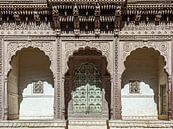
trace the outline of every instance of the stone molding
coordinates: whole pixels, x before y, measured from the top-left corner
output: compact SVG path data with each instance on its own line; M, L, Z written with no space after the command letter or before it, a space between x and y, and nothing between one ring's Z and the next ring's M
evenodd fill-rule
M46 121L42 120L44 121L0 121L0 127L3 128L20 128L22 127L25 128L23 127L27 128L25 127L30 128L47 128L45 127L50 128L64 127L65 128L66 126L66 121Z
M135 120L137 121L133 120L127 120L119 121L111 120L110 119L109 124L110 129L119 128L135 128L133 127L138 128L156 128L158 129L163 128L167 129L166 128L168 129L169 128L171 129L173 126L173 122L171 121L163 121L155 120L147 121L143 121L137 120L139 121Z
M105 125L103 126L107 125L107 120L69 120L68 123L70 125L81 125L79 126L84 125L82 126L89 125L87 126L95 125L100 126Z

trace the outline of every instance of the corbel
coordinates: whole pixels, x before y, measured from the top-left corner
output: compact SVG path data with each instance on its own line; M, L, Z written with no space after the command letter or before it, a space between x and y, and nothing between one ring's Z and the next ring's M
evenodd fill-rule
M16 24L20 24L21 20L20 16L16 11L14 13L14 17Z
M79 15L79 11L77 6L76 3L73 9L74 25L74 32L75 36L79 36L80 32L80 28Z
M121 6L118 6L115 12L115 17L114 30L115 35L118 35L116 34L120 31L121 27L121 21L122 17Z
M34 14L34 20L36 23L36 25L40 25L40 17L38 13L38 12L35 11Z
M138 12L135 17L135 25L139 25L140 20L141 18L141 14Z
M61 31L60 19L59 12L57 8L57 6L54 6L52 9L52 14L53 18L54 28L57 33L57 35L59 35Z
M100 11L101 13L100 9L100 5L98 3L95 9L95 31L94 29L95 32L95 36L100 36Z
M4 24L3 23L2 13L1 15L0 13L0 25Z
M162 16L160 11L155 17L155 25L159 25L160 23L161 18Z

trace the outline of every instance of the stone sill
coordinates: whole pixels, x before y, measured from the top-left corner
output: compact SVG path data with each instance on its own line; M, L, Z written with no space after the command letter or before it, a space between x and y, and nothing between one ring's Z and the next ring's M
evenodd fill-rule
M49 120L28 120L24 121L26 120L20 120L22 121L18 120L10 121L12 120L8 121L0 121L0 128L6 128L4 127L9 128L19 128L24 127L31 128L36 127L34 128L40 127L38 128L43 127L43 128L47 127L66 127L66 121L64 120L65 121L61 120L51 120L53 121Z
M173 126L173 121L168 121L164 120L166 121L158 120L121 120L117 121L113 120L110 120L109 123L109 127L117 127L115 128L120 127L129 127L127 128L132 127L136 127L149 128L147 127L154 128L172 128Z

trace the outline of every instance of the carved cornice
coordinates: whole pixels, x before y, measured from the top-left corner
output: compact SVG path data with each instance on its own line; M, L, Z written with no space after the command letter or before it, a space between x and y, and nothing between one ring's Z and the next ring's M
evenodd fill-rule
M47 28L54 30L59 37L62 34L72 34L75 36L79 36L84 33L87 34L94 34L99 37L102 34L110 34L110 33L118 35L119 31L127 26L123 23L131 24L135 23L135 25L139 25L144 22L146 27L147 26L152 23L155 23L155 25L162 25L163 22L165 25L172 24L173 5L170 0L165 0L160 1L156 0L152 1L146 0L111 0L105 1L107 0L95 1L95 2L87 0L80 0L76 1L66 0L32 0L23 1L17 0L2 0L0 3L0 28L6 30L6 28L15 28L15 30L22 29L26 29L30 30L34 28L37 30ZM100 15L95 15L97 13Z
M99 0L99 2L99 3L122 3L126 1L124 0ZM65 3L69 2L74 3L74 1L75 0L48 0L49 3ZM98 2L97 0L76 0L75 2L78 3L94 3Z

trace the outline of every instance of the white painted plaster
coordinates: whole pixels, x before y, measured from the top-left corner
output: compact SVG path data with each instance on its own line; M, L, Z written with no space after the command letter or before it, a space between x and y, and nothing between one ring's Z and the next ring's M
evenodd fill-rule
M145 82L140 82L140 93L129 93L129 84L126 84L122 90L121 91L122 99L121 97L122 107L122 115L123 119L146 119L144 118L151 119L157 119L158 114L157 111L157 105L154 99L154 93L153 91L148 84L143 83Z
M45 80L43 84L44 86L44 93L42 94L37 94L33 93L33 84L28 84L27 88L25 88L22 95L23 95L23 99L20 105L20 108L19 119L53 119L54 114L53 110L54 100L54 89L51 84L48 84Z

